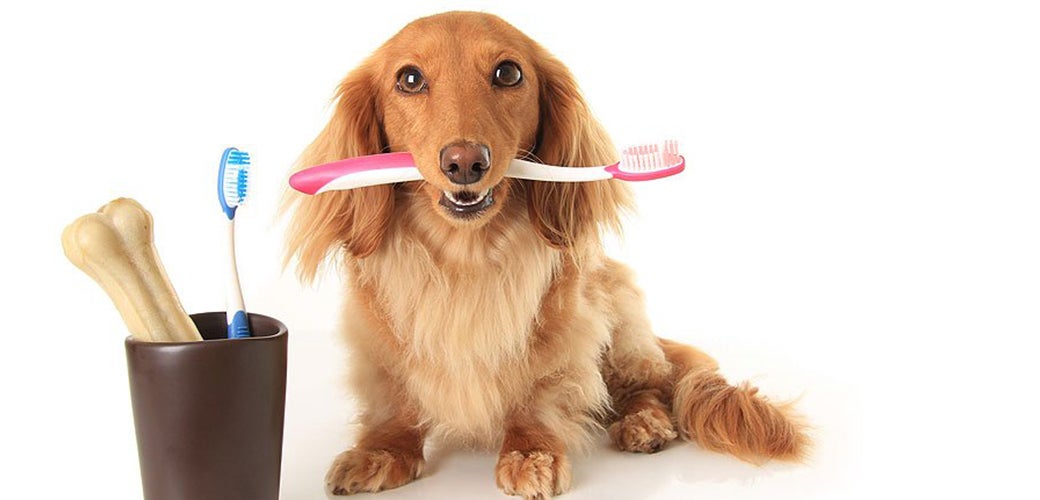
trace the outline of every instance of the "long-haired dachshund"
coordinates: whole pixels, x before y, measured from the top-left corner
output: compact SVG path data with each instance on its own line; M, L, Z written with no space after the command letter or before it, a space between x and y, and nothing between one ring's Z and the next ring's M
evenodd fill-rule
M331 120L300 158L298 168L356 156L391 151L411 151L424 181L287 198L292 214L287 238L288 258L295 259L302 279L311 281L329 258L341 262L348 277L342 331L351 352L350 379L363 408L357 445L335 458L326 480L335 495L400 487L422 475L424 441L431 437L474 446L501 446L494 478L505 493L532 499L565 492L571 480L568 452L580 448L601 425L621 451L653 453L678 437L748 460L799 459L808 445L804 430L787 405L772 405L750 386L729 386L712 358L693 348L656 337L651 331L640 292L627 268L603 255L601 231L618 229L620 211L630 205L630 194L621 182L548 183L504 178L509 162L516 157L576 168L614 163L616 150L587 107L570 72L545 49L501 19L487 14L454 12L416 20L390 39L339 84Z

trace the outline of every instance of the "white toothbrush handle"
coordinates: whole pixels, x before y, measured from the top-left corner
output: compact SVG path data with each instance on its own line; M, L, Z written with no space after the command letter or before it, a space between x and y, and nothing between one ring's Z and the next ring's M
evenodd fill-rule
M596 167L579 168L554 166L536 163L518 159L513 159L506 172L507 177L532 180L555 182L580 182L612 179L613 175L602 166Z
M513 159L506 172L506 176L514 178L556 182L579 182L611 179L613 176L602 167L577 168L553 166L536 163L518 159ZM409 166L397 168L385 168L353 172L335 179L321 188L318 193L336 190L352 189L376 185L423 180L422 176L417 168Z
M604 166L581 168L551 166L518 159L513 159L506 172L506 177L553 182L584 182L610 179L614 177ZM421 173L415 166L386 167L364 170L358 169L342 175L328 182L312 194L317 194L330 191L354 189L371 186L423 180Z
M244 302L241 290L237 268L235 245L235 236L234 219L229 219L227 224L229 241L228 250L228 260L229 264L228 273L228 280L226 288L226 305L227 323L231 325L236 314L240 311L245 311Z

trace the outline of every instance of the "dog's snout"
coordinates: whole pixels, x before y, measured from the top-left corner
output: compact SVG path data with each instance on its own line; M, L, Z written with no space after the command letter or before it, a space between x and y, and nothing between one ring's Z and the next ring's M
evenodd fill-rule
M440 168L448 179L457 184L470 184L479 181L490 166L490 151L486 145L469 142L456 142L443 148L440 153Z

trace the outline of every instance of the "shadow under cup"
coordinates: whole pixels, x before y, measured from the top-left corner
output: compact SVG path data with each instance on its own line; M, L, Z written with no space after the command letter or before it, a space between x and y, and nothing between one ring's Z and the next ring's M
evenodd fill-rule
M190 315L205 341L167 343L141 342L128 337L125 342L130 386L144 495L147 500L183 499L201 500L278 499L283 430L286 378L287 330L284 324L272 318L256 314L248 314L252 338L227 339L225 312L211 312Z

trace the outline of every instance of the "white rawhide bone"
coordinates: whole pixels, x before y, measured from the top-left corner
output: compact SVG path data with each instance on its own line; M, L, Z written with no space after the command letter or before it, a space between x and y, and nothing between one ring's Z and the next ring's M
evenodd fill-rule
M120 313L132 336L137 340L163 342L203 340L194 324L184 310L165 272L153 243L153 221L150 213L134 200L120 197L100 208L98 212L82 216L67 227L62 234L63 249L69 260L97 282L107 293Z

